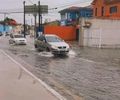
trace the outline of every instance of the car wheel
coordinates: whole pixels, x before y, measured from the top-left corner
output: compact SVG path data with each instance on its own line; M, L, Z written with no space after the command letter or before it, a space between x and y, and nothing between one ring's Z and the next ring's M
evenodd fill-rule
M37 47L36 43L35 45L34 45L36 49Z
M48 52L50 52L50 48L47 47L46 50Z

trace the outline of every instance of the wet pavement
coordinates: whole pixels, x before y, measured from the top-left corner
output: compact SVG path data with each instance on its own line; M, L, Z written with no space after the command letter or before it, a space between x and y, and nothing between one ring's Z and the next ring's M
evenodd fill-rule
M80 48L77 44L76 42L69 42L72 48L68 56L64 56L54 57L51 53L47 52L39 52L34 49L33 43L34 39L28 39L29 44L25 46L24 45L18 46L10 46L8 43L7 38L1 38L0 41L0 48L4 50L8 53L14 58L20 62L24 65L25 64L27 65L26 68L39 78L46 82L49 85L69 100L120 100L120 49L106 49L86 48Z
M67 100L53 90L42 81L35 76L27 70L22 65L12 58L10 56L0 49L0 100Z

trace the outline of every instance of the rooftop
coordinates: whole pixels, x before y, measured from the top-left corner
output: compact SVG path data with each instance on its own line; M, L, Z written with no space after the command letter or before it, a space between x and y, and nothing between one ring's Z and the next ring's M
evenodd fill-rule
M60 11L59 12L59 13L72 12L77 12L82 9L92 9L92 6L90 4L89 6L83 7L78 7L74 6L64 9Z
M112 4L120 2L120 0L104 0L104 3L107 4ZM93 0L92 4L94 5L95 4L97 0Z

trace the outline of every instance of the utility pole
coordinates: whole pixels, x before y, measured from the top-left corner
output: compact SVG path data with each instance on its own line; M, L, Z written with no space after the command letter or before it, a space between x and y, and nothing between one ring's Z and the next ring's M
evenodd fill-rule
M34 30L34 34L35 36L33 37L37 38L37 33L36 30L37 32L36 27L36 19L37 15L36 8L36 4L34 4L34 25L35 23Z
M26 32L25 21L25 1L23 2L24 10L24 36L26 39Z
M79 46L83 47L84 45L84 31L83 26L84 22L84 18L79 18L80 27L79 32L80 36L79 34Z
M42 13L41 16L41 30L44 35L44 32L42 20Z
M6 25L5 21L6 15L8 13L4 13L4 33L6 30Z
M40 4L40 0L38 3L38 8L39 20L39 30L41 27L41 13Z

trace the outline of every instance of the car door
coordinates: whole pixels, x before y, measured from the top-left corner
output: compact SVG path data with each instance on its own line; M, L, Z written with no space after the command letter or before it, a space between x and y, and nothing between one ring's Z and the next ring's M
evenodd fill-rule
M42 34L39 38L38 36L37 43L37 47L41 50L45 50L46 46L45 45L45 38Z
M10 33L10 38L9 43L12 44L16 41L14 41L14 36L11 34Z

